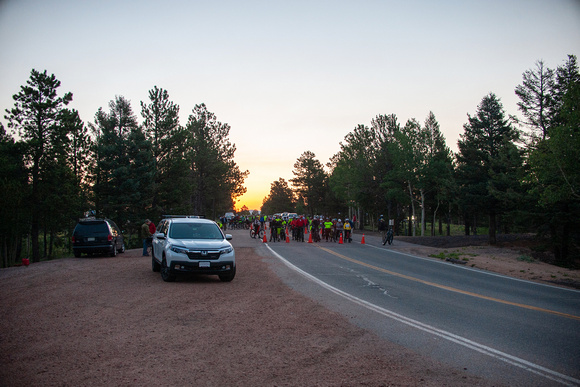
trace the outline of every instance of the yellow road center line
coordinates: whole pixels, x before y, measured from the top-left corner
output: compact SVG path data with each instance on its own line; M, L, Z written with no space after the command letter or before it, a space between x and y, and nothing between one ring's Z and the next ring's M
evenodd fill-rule
M318 248L340 258L365 267L405 279L442 289L491 301L495 302L527 309L551 314L580 321L580 316L578 316L542 308L524 304L509 301L487 296L443 285L395 272L353 259L331 250L317 245Z

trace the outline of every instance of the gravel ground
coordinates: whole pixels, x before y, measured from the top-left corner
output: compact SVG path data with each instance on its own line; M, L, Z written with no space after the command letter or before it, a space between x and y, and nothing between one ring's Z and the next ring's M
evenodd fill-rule
M449 367L382 339L352 324L344 317L327 309L286 286L270 268L276 261L269 257L260 256L253 247L236 247L238 275L231 283L220 282L217 278L200 276L180 279L175 283L164 283L158 273L151 272L150 258L140 256L140 250L130 250L116 257L70 258L0 270L0 386L172 386L180 385L215 386L484 386L497 384Z

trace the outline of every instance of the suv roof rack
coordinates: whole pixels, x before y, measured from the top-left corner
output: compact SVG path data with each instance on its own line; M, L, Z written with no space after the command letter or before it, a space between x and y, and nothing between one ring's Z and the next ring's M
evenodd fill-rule
M163 218L194 218L199 219L204 218L203 216L195 215L162 215Z
M94 216L91 216L87 217L79 218L79 222L92 221L101 220L105 220L102 218L98 218Z

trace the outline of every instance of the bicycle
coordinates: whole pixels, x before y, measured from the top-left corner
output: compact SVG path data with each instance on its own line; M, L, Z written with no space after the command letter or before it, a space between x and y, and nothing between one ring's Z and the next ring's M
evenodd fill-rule
M394 230L390 229L385 233L384 234L383 239L383 243L381 244L385 245L387 242L390 246L393 242L393 231Z
M257 235L260 240L263 239L264 233L263 229L261 227L257 233L254 228L251 228L250 231L250 237L252 238L256 238Z

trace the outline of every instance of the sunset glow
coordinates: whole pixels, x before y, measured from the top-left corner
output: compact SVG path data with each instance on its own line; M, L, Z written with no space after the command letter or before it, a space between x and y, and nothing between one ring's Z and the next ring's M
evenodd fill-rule
M570 0L554 1L528 0L471 2L445 1L416 1L254 2L221 1L209 2L169 0L165 2L102 1L98 3L71 1L8 0L0 3L0 108L13 107L12 97L28 79L31 69L46 70L62 81L61 91L74 93L70 108L77 109L85 125L94 121L95 113L118 95L126 97L140 120L140 102L148 99L148 91L156 86L167 90L171 100L180 106L180 122L184 126L193 106L203 102L219 121L231 125L230 139L236 146L236 164L250 173L245 183L248 192L236 201L236 208L260 209L273 181L292 178L293 165L303 152L312 151L324 166L339 149L341 140L359 124L368 125L378 114L395 114L402 125L412 117L422 123L432 110L450 147L454 151L468 114L473 114L482 98L492 91L500 98L508 115L519 114L514 88L521 82L523 73L541 59L552 69L559 65L571 54L579 55L580 29L580 2Z

